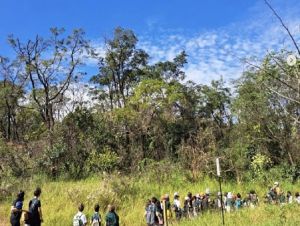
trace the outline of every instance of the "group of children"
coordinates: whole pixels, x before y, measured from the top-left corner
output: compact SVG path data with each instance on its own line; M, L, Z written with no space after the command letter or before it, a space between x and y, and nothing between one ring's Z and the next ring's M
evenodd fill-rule
M101 226L102 222L101 214L99 212L100 208L99 204L96 204L94 208L94 212L91 217L90 222L88 222L88 221L83 211L84 211L84 205L81 203L78 207L78 213L74 216L73 221L73 226L85 226L89 225L94 226ZM106 214L105 221L105 225L108 226L119 226L119 217L115 211L115 207L112 205L108 205L108 213Z
M218 210L222 210L229 212L246 207L255 208L259 203L259 199L257 193L252 189L243 199L240 193L234 194L231 192L226 192L222 195L219 191L215 196L211 194L209 188L203 193L199 193L193 196L190 191L185 198L182 205L179 193L175 191L174 196L173 203L171 203L170 198L168 194L162 196L160 201L154 197L150 200L147 201L145 208L145 214L146 222L148 226L164 225L164 220L170 220L174 219L179 220L182 218L192 218L200 215L208 211ZM295 198L293 198L291 192L288 191L286 196L280 187L278 182L275 182L273 187L270 188L268 193L266 194L264 202L274 204L283 204L296 202L296 203L300 204L300 197L299 192L295 192ZM164 214L166 215L164 219Z
M11 208L10 222L12 226L20 226L21 217L23 216L23 219L25 226L40 226L43 221L43 219L41 207L41 202L39 198L42 192L40 188L39 187L35 189L33 199L31 199L28 206L29 207L28 211L23 209L23 204L25 195L25 191L20 191L17 195L16 199L13 202Z
M270 187L268 192L266 196L265 197L265 202L271 204L279 204L283 205L283 204L296 202L296 203L300 204L300 196L299 192L296 192L295 194L295 198L293 198L293 196L291 192L289 191L287 191L286 195L285 193L280 187L278 182L275 182L273 187Z
M199 193L193 196L191 192L186 195L182 206L179 192L174 192L174 199L172 203L168 194L162 196L160 200L154 197L150 200L147 201L145 208L145 216L147 224L149 226L163 225L165 219L174 219L179 220L182 218L191 218L202 214L208 211L217 210L225 210L227 213L245 207L255 208L259 203L259 199L255 191L251 190L243 199L240 193L234 194L231 192L226 192L222 195L219 191L215 196L211 195L210 190L206 189L205 193ZM41 202L39 198L41 194L41 190L38 186L34 192L34 198L30 200L28 211L23 209L23 205L25 193L21 190L17 195L17 199L12 203L10 221L12 226L19 226L22 214L25 226L40 226L43 221L41 206ZM275 182L273 187L270 187L269 190L264 198L264 203L285 205L284 204L296 203L300 204L300 195L297 191L294 198L289 190L285 196L285 194L280 187L278 182ZM97 203L94 208L94 212L89 223L84 213L84 205L80 204L78 207L78 212L73 219L73 226L85 226L89 225L96 226L100 226L102 222L101 216L99 212L100 207ZM115 211L115 207L113 205L109 205L105 220L105 226L119 226L119 217Z
M31 199L28 206L28 210L23 210L23 205L25 194L25 192L23 191L18 192L16 199L13 202L11 207L10 222L12 226L19 226L24 223L25 226L41 226L43 219L40 197L41 193L41 188L35 188L33 200ZM99 212L100 207L97 203L94 208L94 212L89 221L84 213L84 205L80 204L78 207L78 213L74 216L73 221L73 226L85 226L89 225L94 226L101 226L101 224L107 226L119 226L119 217L115 211L115 207L112 205L108 205L108 211L105 217L105 223L102 224L101 216Z

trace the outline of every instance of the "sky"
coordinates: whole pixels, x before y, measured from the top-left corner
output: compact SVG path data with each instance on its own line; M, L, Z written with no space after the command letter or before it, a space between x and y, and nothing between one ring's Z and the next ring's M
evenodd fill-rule
M24 41L37 35L48 36L50 27L65 27L68 33L75 28L83 28L86 32L87 37L99 51L103 50L103 43L104 37L111 37L115 27L119 26L133 30L139 38L138 48L142 48L148 52L151 57L151 62L154 63L160 60L171 60L184 49L188 55L188 63L185 68L187 79L200 83L208 83L212 80L222 78L227 81L239 78L246 66L241 59L254 57L261 58L268 52L285 48L294 51L288 36L262 0L130 0L16 0L0 0L0 55L10 56L11 52L6 41L8 35L12 34ZM300 0L270 0L270 2L282 17L300 44ZM88 68L94 68L96 62L88 61Z

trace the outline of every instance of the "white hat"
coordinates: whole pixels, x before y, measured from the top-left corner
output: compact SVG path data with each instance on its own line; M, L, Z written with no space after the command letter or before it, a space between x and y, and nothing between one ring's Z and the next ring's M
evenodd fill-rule
M175 191L174 196L179 196L179 194L180 193L176 192Z
M210 194L210 189L208 187L205 192L206 194Z
M279 182L275 182L274 185L279 185Z
M189 200L189 197L185 197L185 200Z

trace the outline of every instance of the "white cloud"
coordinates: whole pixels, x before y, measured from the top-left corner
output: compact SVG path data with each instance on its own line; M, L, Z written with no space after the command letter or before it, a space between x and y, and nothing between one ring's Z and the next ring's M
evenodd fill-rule
M185 69L186 74L188 79L198 83L208 83L213 79L218 79L222 76L227 81L238 78L244 70L243 59L254 57L262 58L270 51L274 50L277 51L283 48L293 49L290 40L282 27L274 17L258 15L259 21L256 20L256 17L246 22L232 25L221 29L193 35L173 34L159 41L152 40L152 43L147 36L141 39L140 47L145 49L153 57L151 61L165 60L169 60L175 57L181 50L185 50L188 55L188 64ZM290 17L287 21L297 40L300 41L300 17ZM299 28L299 32L297 34L297 24Z
M188 55L188 63L185 70L188 79L198 83L208 83L213 79L218 79L222 76L226 82L238 78L243 71L244 66L242 60L246 58L256 57L261 58L265 56L267 52L284 48L288 48L294 50L290 40L286 32L268 8L261 2L251 8L251 12L253 16L247 20L214 30L197 33L193 33L189 32L183 33L182 30L175 31L165 30L156 26L157 32L152 26L149 33L139 36L139 42L138 47L144 49L151 56L150 63L154 63L161 60L171 60L184 49ZM295 35L297 41L300 42L300 7L295 7L292 9L288 6L278 2L273 2L275 7L280 9L279 13L284 16L286 23L290 28L291 32ZM103 44L96 43L98 50L104 55ZM156 20L150 20L151 24L156 23Z

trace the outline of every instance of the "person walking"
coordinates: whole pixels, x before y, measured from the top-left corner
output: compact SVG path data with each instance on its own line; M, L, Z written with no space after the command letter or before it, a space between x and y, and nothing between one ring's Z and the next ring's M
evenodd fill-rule
M94 208L94 212L95 211L91 218L91 226L101 226L101 216L99 212L100 208L99 204L96 204Z
M73 221L73 226L87 226L87 219L84 213L83 214L84 208L84 204L80 203L82 204L79 204L78 209L78 213L74 216Z
M175 192L174 195L174 199L173 208L175 213L176 219L176 220L180 220L181 218L182 213L180 200L178 199L180 198L178 192Z
M113 205L108 205L108 212L105 218L106 224L106 226L119 226L119 217L115 211L115 206Z
M156 206L157 199L154 197L153 197L148 205L146 209L146 220L147 226L153 226L157 225L158 221L157 212L158 214L157 205Z
M43 218L41 206L40 196L42 192L40 187L37 187L34 192L34 197L29 203L29 217L26 221L25 219L25 223L30 225L31 226L41 226L42 221L43 223Z
M12 226L20 226L20 221L22 213L23 204L25 193L25 192L21 190L17 195L16 200L13 201L11 208L10 222Z

